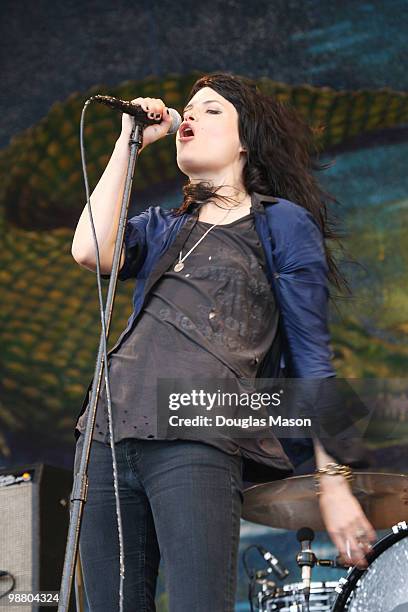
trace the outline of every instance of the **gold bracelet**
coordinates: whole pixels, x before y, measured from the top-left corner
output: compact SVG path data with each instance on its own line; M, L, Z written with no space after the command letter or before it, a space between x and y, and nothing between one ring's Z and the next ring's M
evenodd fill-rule
M327 463L326 466L315 471L314 477L316 490L316 494L319 495L321 491L320 490L320 476L324 474L331 475L339 475L343 476L350 485L350 487L353 480L353 473L350 467L348 466L335 463Z

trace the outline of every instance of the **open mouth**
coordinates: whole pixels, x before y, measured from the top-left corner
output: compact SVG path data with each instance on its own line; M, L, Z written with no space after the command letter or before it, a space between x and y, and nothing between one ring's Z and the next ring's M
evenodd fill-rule
M194 137L194 133L192 129L192 128L187 125L184 125L180 131L180 135L179 139L182 141L190 140Z

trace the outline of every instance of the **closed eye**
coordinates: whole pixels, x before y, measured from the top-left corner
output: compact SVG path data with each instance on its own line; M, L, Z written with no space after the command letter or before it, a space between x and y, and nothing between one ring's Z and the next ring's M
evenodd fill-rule
M209 113L216 114L220 114L221 112L221 111L213 109L207 109L206 112ZM185 116L183 116L183 120L185 120Z

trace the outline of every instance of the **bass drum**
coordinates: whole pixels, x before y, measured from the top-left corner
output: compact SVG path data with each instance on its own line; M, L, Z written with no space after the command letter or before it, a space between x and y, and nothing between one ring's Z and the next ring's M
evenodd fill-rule
M350 569L346 577L340 579L336 590L338 592L332 612L392 612L408 612L408 527L406 522L401 522L394 526L391 533L385 536L374 545L372 551L367 555L368 567L364 570L355 567Z

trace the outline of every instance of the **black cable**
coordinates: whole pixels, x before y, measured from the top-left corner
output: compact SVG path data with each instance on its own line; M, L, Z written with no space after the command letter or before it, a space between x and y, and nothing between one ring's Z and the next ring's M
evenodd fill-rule
M248 563L247 565L246 558L247 554L250 549L254 548L258 549L258 546L254 544L250 544L244 551L242 555L242 560L246 574L251 579L254 575L254 571L249 570Z
M6 591L4 593L0 594L0 599L6 596L12 591L13 591L16 584L16 582L15 578L10 572L2 570L0 570L0 578L7 576L12 579L12 584L10 588Z
M248 591L248 599L250 607L250 612L254 612L253 601L254 594L255 572L254 570L250 570L247 563L246 558L248 551L253 548L257 548L257 545L253 544L245 549L242 555L242 560L245 571L249 580Z
M254 585L254 581L252 578L249 583L248 590L248 599L250 608L250 612L254 612L253 604L253 600L254 594L253 596Z
M104 307L102 293L100 263L98 242L94 224L90 200L89 185L86 168L86 163L83 132L84 134L84 118L87 108L91 101L87 100L82 110L80 124L80 140L81 160L86 192L87 204L95 247L96 263L96 272L101 323L103 341L104 365L104 370L108 412L108 419L113 471L114 486L118 529L119 545L120 578L119 591L119 611L123 612L123 584L125 573L123 535L118 488L117 466L116 455L114 444L114 438L110 387L107 348L106 341L106 325Z

